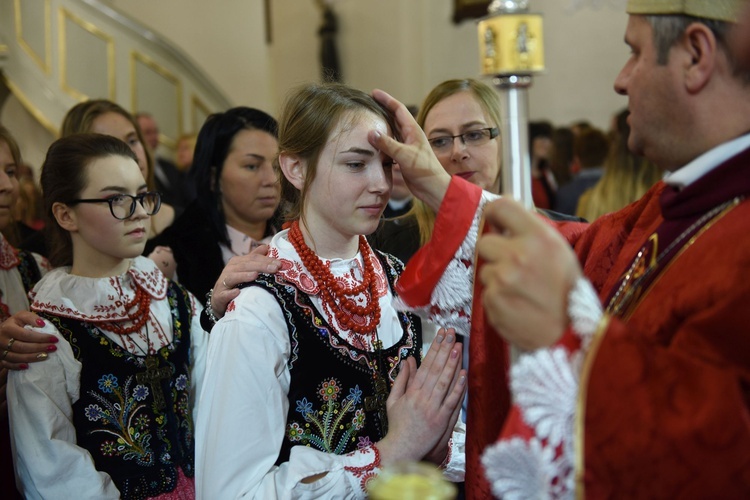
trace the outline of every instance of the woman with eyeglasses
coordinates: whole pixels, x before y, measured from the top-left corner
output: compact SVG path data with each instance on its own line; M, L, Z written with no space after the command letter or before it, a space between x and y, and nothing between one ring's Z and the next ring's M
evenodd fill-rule
M77 134L56 141L49 149L41 173L45 210L52 234L50 262L58 268L46 274L32 290L30 309L44 319L45 326L35 328L37 333L57 337L57 354L9 375L8 402L16 453L16 474L24 498L58 498L75 494L83 498L194 498L193 470L194 448L192 411L207 340L199 324L200 303L182 286L166 279L152 260L141 256L147 239L150 218L160 210L160 195L149 191L131 147L117 138L98 134Z
M478 80L469 78L444 81L434 88L427 96L421 106L416 119L426 135L433 151L443 167L449 174L461 177L489 192L496 193L500 191L502 151L499 135L500 113L500 102L497 94L492 88ZM416 198L411 212L401 219L387 221L373 239L375 246L402 259L406 263L417 250L431 238L436 213Z

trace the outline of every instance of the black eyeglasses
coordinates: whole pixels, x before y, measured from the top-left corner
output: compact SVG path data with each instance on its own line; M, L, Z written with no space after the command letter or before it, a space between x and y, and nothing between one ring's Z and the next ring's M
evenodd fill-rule
M108 203L112 214L117 220L125 220L129 218L134 214L136 206L136 200L140 203L148 215L153 215L159 211L161 204L161 197L159 192L146 192L134 196L126 194L119 194L101 199L77 199L67 202L68 205L83 203Z
M496 138L499 134L499 130L496 126L489 128L485 128L472 130L453 136L449 135L434 137L428 140L434 152L438 154L446 153L452 149L455 138L460 138L462 143L468 147L479 146L486 144L490 140Z

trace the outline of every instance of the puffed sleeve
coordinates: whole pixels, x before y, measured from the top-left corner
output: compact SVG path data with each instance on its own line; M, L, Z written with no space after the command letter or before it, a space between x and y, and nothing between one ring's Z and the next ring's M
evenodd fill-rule
M287 365L291 349L282 310L276 301L268 292L256 287L250 287L242 290L239 296L228 306L226 315L213 327L208 349L205 378L199 395L197 414L196 461L196 498L212 499L220 493L222 498L364 498L363 473L374 471L379 460L375 448L369 448L341 456L322 452L303 446L293 446L288 463L275 464L282 445L288 406L290 375ZM325 476L311 483L302 483L303 479L320 474Z
M27 370L11 371L8 382L8 406L13 447L16 457L16 473L22 493L26 499L60 498L61 492L73 492L80 498L116 499L121 496L108 474L96 470L93 460L89 452L76 444L76 431L74 426L72 404L79 399L79 384L81 365L75 359L70 345L61 337L56 328L47 322L46 327L34 329L39 332L58 336L57 352L44 362L30 364Z

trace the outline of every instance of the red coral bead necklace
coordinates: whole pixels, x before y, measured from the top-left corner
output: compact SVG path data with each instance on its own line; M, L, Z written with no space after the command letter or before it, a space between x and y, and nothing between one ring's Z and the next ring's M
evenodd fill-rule
M379 301L377 295L377 280L368 245L364 236L359 235L359 249L363 257L364 269L362 282L352 286L348 286L335 279L330 269L330 263L324 263L305 242L298 221L294 221L289 230L289 240L299 255L306 269L312 274L320 291L320 297L324 304L333 312L339 325L362 335L376 335L381 313ZM358 305L353 298L363 293L365 297L365 305ZM364 318L363 322L355 321L356 317Z
M121 335L127 335L135 332L139 332L148 319L150 311L151 296L139 285L135 284L136 291L132 300L125 304L125 309L127 318L132 324L126 327L121 325L122 322L106 322L98 323L97 326L105 330Z

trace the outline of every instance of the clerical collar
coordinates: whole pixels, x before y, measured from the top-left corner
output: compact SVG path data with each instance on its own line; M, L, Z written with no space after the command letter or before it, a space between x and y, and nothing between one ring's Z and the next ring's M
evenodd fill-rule
M665 183L680 190L688 186L729 159L750 147L750 133L735 139L724 143L714 148L699 156L683 167L673 172L666 174L664 178Z

